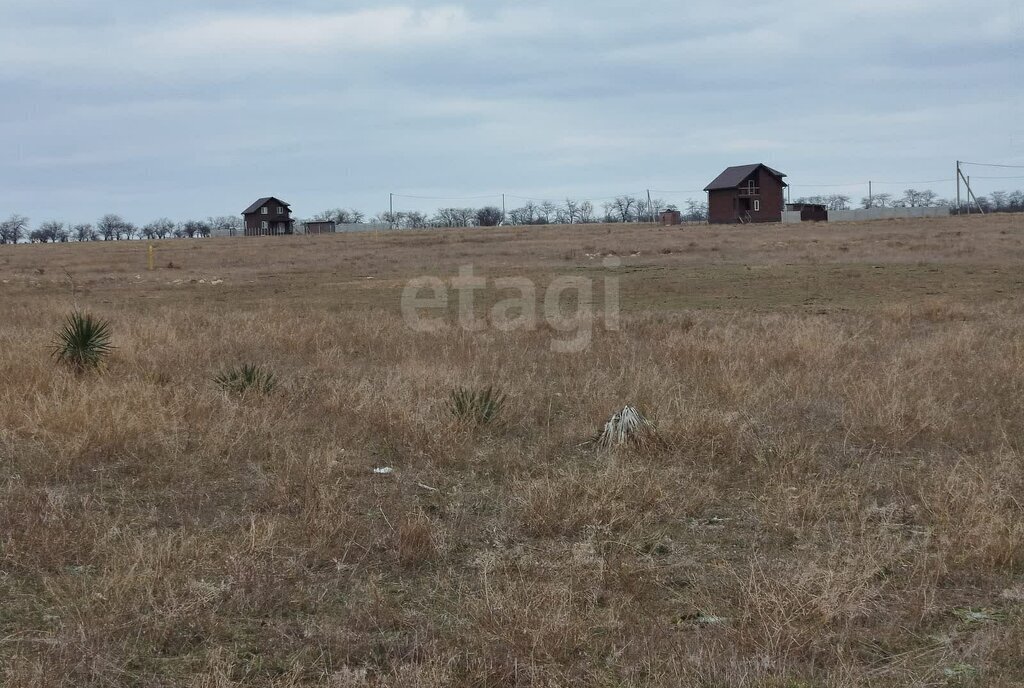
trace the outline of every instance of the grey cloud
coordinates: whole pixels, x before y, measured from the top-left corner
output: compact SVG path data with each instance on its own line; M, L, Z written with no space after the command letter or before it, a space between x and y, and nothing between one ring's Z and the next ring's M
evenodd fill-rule
M7 0L0 13L13 38L0 47L0 83L8 97L0 118L0 143L15 154L0 171L0 213L20 211L37 219L89 219L105 212L121 212L140 222L187 207L197 216L235 212L258 195L286 196L303 215L337 204L381 211L391 190L423 195L475 195L502 191L522 195L597 197L644 188L699 189L725 165L764 160L805 184L878 179L932 179L946 174L955 157L1024 162L1024 133L1021 129L1022 12L1005 0L976 1L968 13L951 1L735 3L728 13L715 5L654 0L643 10L617 2L410 2L384 5L361 2L207 2L143 3L121 0L84 3ZM289 40L267 50L250 46L254 36L273 38L278 26Z

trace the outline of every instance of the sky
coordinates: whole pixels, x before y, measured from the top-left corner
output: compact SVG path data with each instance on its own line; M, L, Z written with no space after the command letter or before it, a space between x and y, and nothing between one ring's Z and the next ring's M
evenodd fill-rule
M859 200L873 179L875 193L925 187L952 198L955 160L1024 166L1024 4L1017 0L836 0L719 3L661 0L633 3L598 0L438 1L216 0L0 0L0 88L4 95L0 115L0 217L18 211L34 220L89 221L113 211L139 224L162 216L178 220L237 214L261 195L282 197L301 218L334 207L356 207L371 215L387 209L393 192L397 211L500 204L505 192L509 208L531 199L603 199L626 193L651 193L674 203L703 198L702 188L727 166L761 161L789 175L793 197L840 192ZM1024 169L968 167L979 193L1024 187Z

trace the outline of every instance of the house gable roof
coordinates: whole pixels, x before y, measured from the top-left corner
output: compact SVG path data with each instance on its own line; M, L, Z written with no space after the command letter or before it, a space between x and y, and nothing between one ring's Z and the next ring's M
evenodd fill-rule
M734 189L741 185L749 176L762 167L781 180L786 175L761 163L748 165L729 167L722 173L703 190L708 191L730 189Z
M276 201L286 208L290 208L290 205L275 197L264 197L266 198L261 198L254 203L242 213L243 215L255 213L256 212L271 201Z

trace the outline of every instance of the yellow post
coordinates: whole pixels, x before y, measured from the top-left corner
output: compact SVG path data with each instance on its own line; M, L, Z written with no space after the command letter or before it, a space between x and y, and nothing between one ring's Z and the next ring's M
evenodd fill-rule
M155 268L155 250L153 244L148 244L148 270L152 272Z

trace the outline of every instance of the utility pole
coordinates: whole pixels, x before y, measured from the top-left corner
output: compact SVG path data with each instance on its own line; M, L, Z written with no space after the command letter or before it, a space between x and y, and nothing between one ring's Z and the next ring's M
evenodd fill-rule
M654 215L651 194L650 190L648 188L647 194L649 217L650 222L654 223Z
M394 194L390 192L389 197L389 228L394 230L394 204L393 202L394 198Z
M957 215L960 215L962 211L960 187L961 179L960 180L961 173L960 162L958 159L956 162L956 180L957 190L956 194L957 210Z
M869 180L868 184L869 186L869 193L868 197L869 203L868 207L869 209L873 207L873 190L872 181Z
M970 185L970 176L966 176L966 182L968 197L968 211L970 211L970 200L973 198L975 204L980 214L985 215L986 213L984 209L981 205L976 195Z
M958 179L958 188L957 192L958 202L958 206L960 201L960 191L959 186L961 178L966 186L967 199L967 215L971 215L971 200L973 200L978 210L982 215L986 214L984 209L981 205L973 191L970 184L970 176L964 175L960 166L959 161L957 167Z
M504 227L506 220L506 197L504 193L502 193L502 219L501 223Z

